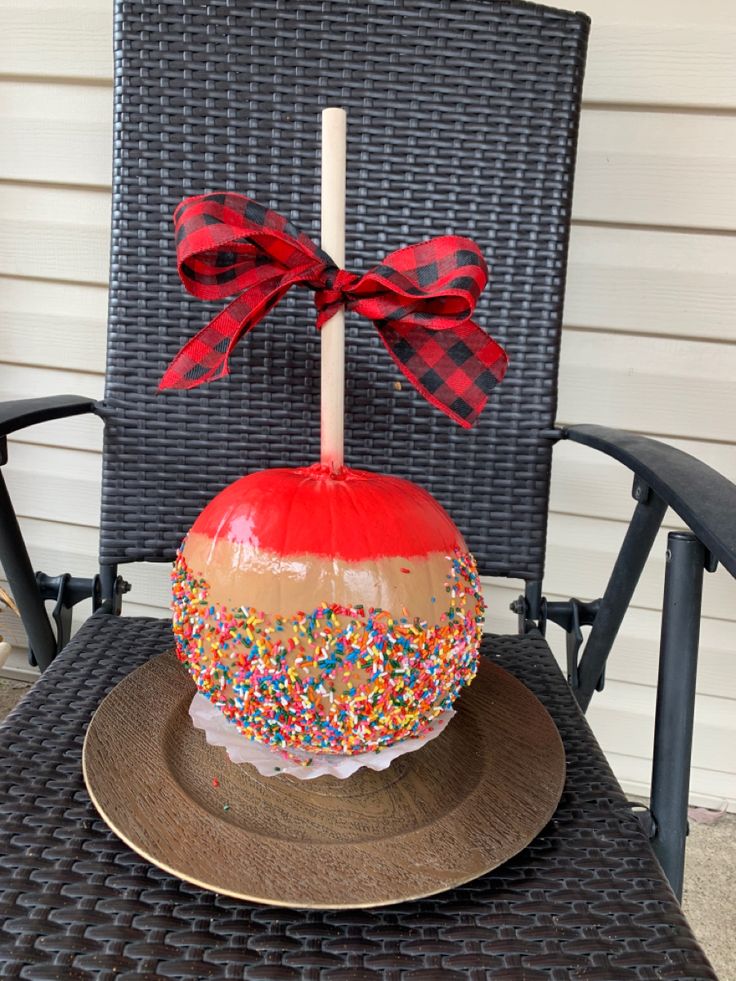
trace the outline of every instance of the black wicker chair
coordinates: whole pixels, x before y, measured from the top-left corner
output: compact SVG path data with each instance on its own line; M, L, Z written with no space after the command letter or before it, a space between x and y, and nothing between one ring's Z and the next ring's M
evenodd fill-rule
M0 745L2 976L30 978L390 978L714 978L675 900L681 885L702 570L720 561L736 575L736 487L688 456L650 440L592 426L555 430L557 368L575 149L588 22L585 16L524 3L483 0L371 0L363 5L327 0L208 0L117 0L113 236L107 390L104 402L64 397L0 405L0 463L5 462L5 436L24 426L91 411L106 421L99 577L89 580L34 575L0 477L0 554L43 676L2 728ZM82 783L80 757L84 729L103 695L125 674L172 643L168 621L118 617L125 585L117 566L135 560L166 561L206 500L246 469L302 463L318 454L318 355L309 296L296 290L237 351L231 377L190 393L155 394L159 375L181 343L212 315L205 305L188 299L176 275L171 230L172 209L183 195L226 187L250 193L293 217L300 228L318 235L318 109L337 102L350 110L348 265L359 270L401 244L448 231L471 234L491 259L492 283L478 316L509 349L512 368L473 433L462 432L405 386L397 391L395 370L371 330L351 320L348 331L348 460L415 479L438 497L460 525L485 574L523 578L518 635L488 638L485 652L517 674L549 708L565 741L569 778L556 818L524 852L494 873L438 897L374 911L315 912L258 907L201 891L149 865L123 845L96 816ZM651 812L638 816L624 798L581 713L601 680L609 650L668 504L695 533L670 535ZM635 473L633 521L603 599L595 604L544 602L542 583L552 445L563 437L582 442L618 459ZM563 625L570 637L568 685L543 639L547 619ZM91 596L95 612L69 644L69 608ZM43 612L48 598L57 600L55 632ZM580 625L594 623L582 660Z

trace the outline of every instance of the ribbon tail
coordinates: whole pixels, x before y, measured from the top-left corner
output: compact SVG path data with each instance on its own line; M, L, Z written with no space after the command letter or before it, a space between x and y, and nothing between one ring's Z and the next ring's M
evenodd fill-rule
M270 309L277 304L288 289L279 278L255 309L246 295L238 296L208 324L184 345L170 363L159 384L159 391L169 389L191 389L210 381L225 377L229 372L229 357L237 342L255 326Z
M467 320L449 330L437 330L414 325L403 329L385 321L376 321L375 325L386 348L400 370L425 399L464 428L471 428L488 400L489 392L503 379L508 363L507 352L472 321Z

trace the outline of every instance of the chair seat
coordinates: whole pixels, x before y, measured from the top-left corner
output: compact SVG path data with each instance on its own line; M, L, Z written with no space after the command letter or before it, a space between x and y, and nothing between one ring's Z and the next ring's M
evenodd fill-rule
M36 979L159 977L171 978L326 979L437 979L448 977L528 979L715 978L657 864L649 844L541 636L486 638L484 653L514 673L543 701L555 720L565 744L568 767L566 787L556 817L527 849L500 869L462 887L431 898L378 910L306 911L257 906L205 892L148 864L123 844L98 817L86 793L80 768L84 730L102 697L129 672L173 642L168 621L99 615L91 617L0 729L0 804L2 811L0 858L0 975Z

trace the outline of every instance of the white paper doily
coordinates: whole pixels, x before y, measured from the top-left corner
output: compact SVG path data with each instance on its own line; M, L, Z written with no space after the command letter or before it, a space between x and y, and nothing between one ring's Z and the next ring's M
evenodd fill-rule
M362 767L378 770L386 769L393 761L404 754L417 750L440 734L455 714L453 709L446 710L432 722L428 731L418 738L405 739L378 752L350 755L311 753L301 750L290 750L286 753L248 739L201 693L196 692L191 703L189 713L195 727L203 730L208 743L225 748L231 761L236 764L251 763L263 776L277 776L287 774L307 781L325 774L345 779Z

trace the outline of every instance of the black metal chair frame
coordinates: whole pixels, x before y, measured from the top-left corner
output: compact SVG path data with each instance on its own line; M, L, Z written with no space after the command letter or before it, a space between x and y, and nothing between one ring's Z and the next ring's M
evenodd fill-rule
M556 428L544 422L554 410L556 363L545 378L552 382L550 401L537 418L518 409L509 440L532 428L532 448L542 468L541 505L546 506L549 477L549 452L556 441L568 438L614 458L634 473L634 514L604 595L595 601L547 602L542 587L544 536L534 555L514 566L512 558L495 566L471 534L471 548L481 551L481 571L526 579L525 592L512 607L519 616L519 635L537 643L550 621L562 626L568 635L568 681L583 712L595 691L603 688L606 661L668 506L691 531L668 534L651 803L643 818L654 850L675 894L681 897L703 571L713 571L719 562L736 577L736 487L715 471L685 453L651 439L600 426L584 425ZM106 456L103 498L103 537L99 575L89 579L34 573L1 472L0 477L0 555L10 587L20 607L33 661L44 671L69 642L72 606L91 597L95 614L120 614L127 584L118 571L120 562L141 558L170 559L176 543L170 528L156 546L115 544L121 450L127 425L135 429L139 403L126 400L126 391L146 394L165 363L165 356L145 369L138 389L127 374L132 354L124 349L140 318L135 299L135 215L122 232L119 214L114 220L109 378L104 402L73 396L30 399L0 404L0 465L7 462L7 436L31 425L91 412L106 421ZM564 112L569 124L560 141L568 155L561 165L561 189L567 192L555 234L564 247L556 253L563 280L571 182L587 25L585 17L519 3L487 5L503 27L505 16L553 30L573 52L572 87ZM136 18L146 20L145 4L119 0L117 27L116 134L124 134L123 114L130 111L128 68ZM131 206L130 160L117 147L114 207ZM371 403L385 397L380 383L391 377L391 368L380 364L374 381L366 385L365 404L355 414L371 420ZM562 294L559 284L549 296L551 325L546 350L557 356ZM204 485L197 501L187 500L178 514L161 516L161 522L186 527L212 489ZM190 324L206 322L205 308L180 298L172 312ZM470 449L476 454L504 428L494 417ZM452 467L456 435L441 427L435 436ZM415 399L410 408L423 432L433 434L431 417ZM164 349L172 354L188 327L168 327ZM225 402L232 398L248 369L239 364L225 390ZM268 342L248 341L254 351L243 358L272 358ZM182 191L176 181L172 191L162 194L161 215L165 215ZM385 418L406 422L394 392ZM409 15L422 14L427 0L405 0L402 7ZM166 303L178 288L169 269ZM374 369L372 349L356 370ZM211 428L229 417L227 405L222 416L206 420ZM114 349L122 337L125 359L116 360ZM287 323L302 310L298 302L285 315ZM164 474L156 493L166 493L170 475ZM274 465L270 449L259 458L262 465ZM546 512L534 528L536 538L546 526ZM141 446L141 459L150 466L151 449ZM361 360L364 342L358 339L352 352ZM212 481L224 485L227 471L220 470ZM53 601L53 628L45 610L48 601ZM584 648L581 627L592 626ZM178 402L179 423L189 404ZM180 55L187 46L168 39ZM350 5L331 4L342 16ZM160 239L165 243L169 228L162 224ZM523 392L523 379L509 382ZM230 0L217 0L228 12ZM295 423L306 426L313 415Z

